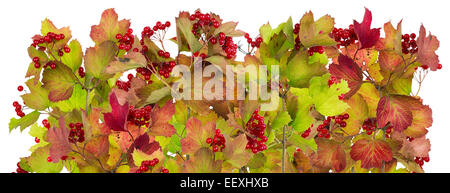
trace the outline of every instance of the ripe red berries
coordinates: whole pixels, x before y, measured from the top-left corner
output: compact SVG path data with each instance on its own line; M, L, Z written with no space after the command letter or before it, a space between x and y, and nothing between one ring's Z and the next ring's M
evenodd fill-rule
M69 128L71 129L69 135L69 142L74 143L81 143L85 141L84 132L83 128L83 124L82 123L78 123L72 124L74 123L69 123Z
M251 136L247 134L247 138L248 142L246 146L246 149L251 149L252 152L256 154L257 153L261 151L263 151L267 149L266 145L264 144L267 140L267 136L264 136L265 132L266 126L264 122L264 117L259 115L259 111L257 108L253 113L249 121L247 122L246 127L247 131L254 136Z
M118 40L119 44L119 48L120 50L124 50L128 52L130 50L131 50L135 40L134 38L135 38L132 33L133 33L133 31L130 27L124 35L120 34L116 34L116 39Z
M146 160L141 162L141 165L136 172L137 173L141 173L146 172L150 169L154 167L155 165L159 163L159 159L157 158L152 159L154 160ZM163 173L167 173L169 172L167 169L167 172L163 172Z
M19 92L23 91L24 87L23 89L23 86L19 85L17 88L17 89Z
M354 30L354 26L353 25L349 25L348 29L336 28L333 29L332 34L332 35L336 42L338 42L337 48L340 48L340 46L347 46L356 42L357 38L358 39L356 34Z
M308 49L308 55L311 56L315 53L323 54L324 52L325 51L323 46L314 46L316 47L312 47Z
M212 149L214 152L223 151L223 150L225 147L225 142L226 142L223 134L221 134L221 130L217 129L216 128L216 132L214 137L212 138L207 138L206 143L210 144L211 147L212 145Z
M417 45L415 38L416 38L416 34L412 33L413 34L404 34L402 37L402 50L403 54L413 54L417 53L418 50Z
M14 101L13 104L14 108L15 106L15 111L18 116L20 117L24 117L25 115L25 114L22 110L22 106L16 101Z

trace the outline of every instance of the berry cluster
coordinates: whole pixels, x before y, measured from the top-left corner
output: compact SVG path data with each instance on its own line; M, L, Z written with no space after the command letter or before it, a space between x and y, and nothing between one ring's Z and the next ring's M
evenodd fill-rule
M42 122L42 123L44 126L45 127L48 129L49 129L51 125L50 124L47 119L43 119Z
M154 160L146 160L141 162L141 166L139 168L136 172L137 173L142 173L146 172L151 168L149 167L154 167L155 165L159 163L159 159L157 158L152 159ZM168 173L168 170L167 171Z
M120 34L116 34L116 36L115 36L119 43L119 48L120 50L124 50L128 52L132 47L134 43L134 37L132 33L133 33L133 31L130 27L124 35Z
M43 68L47 68L48 66L52 69L55 69L56 67L56 63L54 61L50 61L46 63L43 67Z
M220 22L218 21L214 18L212 18L210 14L206 13L204 14L199 11L196 11L195 13L189 16L189 19L196 22L193 24L192 33L197 36L199 36L201 35L201 31L200 30L206 27L210 28L211 26L215 28L217 28L220 26Z
M77 143L77 142L81 143L85 141L84 132L83 128L83 124L81 123L69 123L69 128L71 129L69 135L69 142L73 143Z
M220 147L220 151L222 151L225 147L225 142L226 142L223 134L221 134L221 130L220 129L216 129L215 136L212 138L207 138L206 143L210 144L211 147L212 145L212 149L214 152L218 152Z
M50 43L61 40L65 39L65 35L63 34L56 34L52 32L49 32L45 35L47 36L42 37L34 38L33 43L32 42L31 46L35 47L39 45L39 44ZM45 49L45 47L38 46L41 51L44 51Z
M263 144L267 141L267 137L264 135L265 133L266 126L264 122L264 117L259 115L259 111L257 108L253 113L249 121L247 122L246 127L249 134L254 136L256 137L254 137L247 135L247 138L248 142L246 146L246 149L251 149L253 153L257 153L261 151L263 151L267 148L265 144ZM257 139L259 138L260 140Z
M260 37L255 38L255 40L252 40L252 39L247 32L244 36L246 38L247 42L252 48L257 47L255 48L259 48L261 43L262 43L262 38Z
M167 58L165 59L170 58L170 53L168 52L162 51L164 50L159 50L158 53L159 56L162 57Z
M162 173L169 173L169 170L166 168L162 167L161 172Z
M21 168L20 163L19 161L17 164L17 167L16 172L11 172L14 173L29 173L29 172Z
M169 61L171 62L155 63L151 64L156 68L154 69L158 69L158 73L165 78L169 78L170 74L171 73L173 68L176 66L176 62L174 61Z
M367 135L372 135L372 134L376 129L377 128L376 123L376 118L369 118L365 120L362 127L364 131L365 131Z
M152 108L151 106L146 106L138 109L134 109L134 106L130 106L129 109L128 118L127 116L127 121L129 121L138 126L146 125L148 127L151 116Z
M303 132L301 136L304 138L306 138L310 135L311 129L314 125L312 124L308 129Z
M79 67L78 69L78 73L81 78L85 77L85 72L83 67Z
M115 84L118 88L124 90L124 91L128 91L131 87L131 80L135 77L131 74L129 74L127 75L128 81L124 82L126 81L117 80Z
M301 43L299 37L300 23L296 23L294 26L293 33L298 35L296 36L295 41L295 47L294 45L295 50L299 50L300 49L300 45Z
M13 104L14 108L15 106L15 111L17 115L17 116L22 117L26 116L25 115L25 114L22 110L22 106L16 101L14 101ZM23 88L22 89L23 91Z
M424 162L429 162L430 160L430 158L428 157L415 157L414 161L422 168L424 164Z
M231 59L235 57L237 52L237 48L238 48L237 44L234 44L233 39L232 37L226 36L225 35L222 31L220 34L219 32L219 45L222 45L222 50L224 50L227 55L226 57L229 59Z
M314 46L316 47L312 47L308 49L308 55L311 56L315 53L323 54L325 50L323 46Z
M348 29L336 28L334 28L332 32L332 36L338 44L337 43L337 48L340 48L340 46L344 46L344 47L354 43L358 40L357 36L354 30L354 26L352 24L350 25L349 25Z
M36 68L40 68L41 66L39 57L35 57L32 59L34 63L34 67Z
M417 45L415 38L416 38L416 34L414 33L410 33L412 34L404 34L402 37L402 50L403 54L413 54L417 53L418 50Z

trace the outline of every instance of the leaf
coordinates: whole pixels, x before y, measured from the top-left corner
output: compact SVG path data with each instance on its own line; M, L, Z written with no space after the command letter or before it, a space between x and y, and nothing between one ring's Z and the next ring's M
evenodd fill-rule
M103 113L104 117L105 123L108 127L114 131L126 131L125 123L126 123L129 110L129 106L127 101L124 105L120 105L118 101L117 97L115 93L111 93L109 97L109 102L111 106L112 110L110 113Z
M289 43L294 44L293 25L291 16L286 22L279 24L277 28L273 29L272 28L269 23L262 25L259 30L262 39L265 44L269 44L271 42L270 41L275 34L280 34L280 32L283 32L285 35Z
M23 100L25 105L33 109L38 110L44 110L51 105L48 97L49 93L50 92L43 88L41 82L35 79L37 78L33 78L26 81L26 84L30 91L30 93L25 94L21 96Z
M40 114L38 111L34 111L30 113L19 119L13 118L11 118L9 125L9 132L18 127L20 127L21 132L22 131L33 124L34 123L39 119Z
M200 50L202 46L199 41L193 34L191 31L193 26L192 22L188 19L189 14L185 15L187 14L180 13L180 16L175 19L176 20L177 32L177 36L178 50L181 51L187 51L196 52Z
M355 20L354 21L354 28L355 32L357 35L359 43L359 49L361 49L370 48L376 44L380 37L380 28L377 28L371 29L372 18L372 14L371 11L366 8L365 11L364 19L363 19L362 23L360 23Z
M53 50L58 50L63 48L68 42L71 38L71 31L69 27L65 27L58 29L53 23L53 22L46 18L46 19L41 22L41 34L44 36L48 34L46 33L52 32L56 34L64 34L65 38L61 40L55 42L53 46L52 45Z
M380 99L377 109L377 124L379 128L385 127L389 122L393 126L394 130L401 132L411 125L413 117L411 112L408 106L407 99L402 96L398 95L392 96L385 96Z
M129 28L130 25L130 21L124 19L120 21L118 21L118 16L114 9L112 8L104 11L102 14L99 25L93 25L91 28L90 36L93 41L94 41L96 45L99 45L106 41L117 41L115 37L117 33L122 35L126 33Z
M114 75L115 74L119 72L124 72L131 69L135 69L139 67L146 67L147 63L145 56L139 53L135 52L130 52L126 55L122 57L124 58L118 58L114 61L113 61L106 67L105 72L106 73Z
M398 54L401 54L402 52L402 44L401 46L402 38L402 29L401 27L402 21L400 21L397 26L397 29L395 29L391 23L392 22L388 22L384 24L385 37L382 41L384 46L384 49L387 50L393 51Z
M282 111L284 112L280 112L272 123L271 126L271 127L273 130L277 130L290 123L292 120L288 112L286 111Z
M317 111L326 116L333 116L341 114L349 107L346 103L339 99L339 95L340 96L346 93L350 90L347 85L347 82L343 80L339 83L333 84L330 86L328 86L328 81L330 77L329 73L320 77L316 77L312 78L310 84L309 93L312 99L314 104Z
M297 104L296 115L294 120L292 124L293 129L299 132L303 132L305 131L313 124L314 120L310 113L310 110L313 104L313 100L312 99L309 95L309 90L306 88L301 89L295 88L290 88L290 90L296 97L297 95Z
M111 78L112 76L108 74L104 73L105 69L110 63L110 62L114 60L114 57L118 49L117 45L114 42L110 41L106 41L95 47L91 47L86 49L85 60L85 66L87 75L90 75L96 78L103 79Z
M343 145L337 142L325 139L319 139L319 137L316 141L317 145L317 157L314 161L314 165L315 165L322 168L327 168L327 169L331 168L339 172L346 168L346 156Z
M380 69L386 71L392 72L396 71L401 70L403 62L402 56L397 54L397 53L390 51L380 51L379 59Z
M151 113L151 125L149 129L149 132L154 136L163 136L170 137L177 132L176 131L175 129L169 122L174 114L175 112L175 105L171 102L173 101L168 101L161 109L157 104L154 108Z
M198 150L203 147L209 147L209 143L206 143L206 139L214 136L216 127L215 122L211 122L204 124L201 123L201 121L193 117L192 117L187 121L186 126L186 137L182 139L181 140L181 147L183 152L187 154L194 154Z
M85 110L86 106L86 98L87 94L86 90L83 89L81 85L77 84L74 87L72 95L69 99L57 102L52 104L52 106L57 107L62 111L65 112L70 112L74 110L78 110L83 109ZM89 98L88 103L89 105L92 100L94 96L94 95L90 95Z
M299 150L297 150L294 154L294 159L295 165L298 171L302 173L305 173L310 172L311 168L312 170L312 165L311 160L309 156L305 155L301 149Z
M288 62L287 66L286 75L289 80L289 85L300 88L308 87L311 79L315 76L321 76L327 72L326 65L319 62L315 63L309 63L309 59L306 51L300 51Z
M344 98L349 98L356 93L359 89L363 81L362 71L360 67L349 57L341 54L338 59L339 63L338 64L332 63L329 67L330 74L338 79L342 79L346 80L350 89L350 91L344 95Z
M328 15L323 16L318 20L314 22L314 17L312 11L305 13L300 22L300 26L299 37L302 44L307 48L317 46L332 46L337 44L334 39L329 36L334 27L334 18Z
M367 104L368 110L368 116L371 117L376 117L376 110L380 99L378 90L377 90L373 84L369 83L363 83L361 86L361 87L358 92L364 99Z
M364 99L360 94L354 94L350 99L346 100L346 102L349 106L349 107L346 112L349 114L349 119L346 120L347 125L343 128L344 134L349 136L358 134L359 133L364 122L369 116L368 108L367 104Z
M417 61L423 65L427 65L430 69L430 70L435 71L438 69L439 59L435 52L439 47L439 40L437 40L436 36L431 35L431 32L427 37L426 35L426 31L423 25L422 25L420 29L419 36L417 40L417 46L418 50L417 55Z
M221 25L215 30L214 31L214 35L216 35L222 32L227 36L236 37L242 36L246 33L242 32L244 31L236 30L236 25L237 27L238 22L234 22L230 21L230 22L221 23Z
M412 141L404 140L403 144L399 152L400 153L409 158L413 159L416 157L429 157L429 153L431 149L431 147L430 140L425 138L425 136L423 136L419 138L416 138Z
M83 58L83 53L82 48L78 40L72 40L68 46L70 48L70 52L69 53L65 53L61 58L62 63L66 64L68 67L72 69L72 71L78 71L78 68L81 66Z
M56 102L60 101L65 100L71 97L73 90L73 88L76 83L76 78L71 69L62 63L56 62L56 68L52 69L48 68L43 71L43 77L42 81L45 89L49 91L48 99L52 102Z
M315 138L307 139L306 139L302 137L299 135L292 135L289 139L288 137L288 142L293 144L301 149L301 150L306 151L308 148L314 151L317 151L317 145L314 139Z
M242 134L234 138L231 138L226 135L225 134L226 147L223 151L225 160L228 163L237 168L241 168L241 167L245 166L250 159L251 155L250 151L246 151L246 146L248 141L245 134Z
M66 156L71 152L71 148L70 143L68 138L69 136L69 130L66 128L64 118L60 117L58 121L59 126L57 127L53 127L48 130L47 136L47 140L50 144L50 150L49 152L51 157L53 161L51 162L55 163L59 162L59 161L62 156Z
M29 135L33 137L35 137L42 140L41 141L41 143L44 139L45 140L47 133L47 128L38 126L37 122L36 124L35 122L30 128Z
M38 173L59 173L63 169L63 165L62 162L56 162L58 163L53 162L49 162L48 163L47 158L49 155L49 146L44 146L46 147L41 147L37 149L32 153L30 157L26 158L26 160L27 164L31 167L32 171Z
M413 117L412 122L412 123L407 129L402 132L405 134L411 137L418 138L423 136L428 133L428 132L427 128L431 127L433 122L432 113L432 109L427 105L423 105L421 101L421 99L412 97L403 97L404 99L402 100L407 100L407 102L408 106L411 111Z
M132 154L132 157L135 165L137 166L141 166L142 161L151 160L155 159L153 158L158 158L160 164L164 160L164 156L161 150L157 151L152 152L154 153L148 154L138 149L135 149Z
M210 149L206 148L201 148L196 151L194 155L190 159L185 162L185 165L184 172L189 173L217 173L221 172L221 170L222 162L218 160L219 161L215 161L213 157L214 153Z
M388 162L392 160L392 151L390 146L384 141L364 138L357 141L353 145L351 149L350 154L351 158L356 161L361 159L361 167L366 169L375 168L382 168L382 161Z

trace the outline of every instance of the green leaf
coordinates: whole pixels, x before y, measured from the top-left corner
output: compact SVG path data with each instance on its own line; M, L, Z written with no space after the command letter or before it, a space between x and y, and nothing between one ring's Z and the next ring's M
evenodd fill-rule
M308 64L320 63L321 64L328 64L328 55L327 57L326 53L320 54L316 52L311 56L310 56L308 60Z
M200 50L202 46L199 41L194 35L191 30L192 30L192 25L193 25L187 16L181 16L177 18L176 17L177 33L177 40L179 51L187 51L196 52ZM189 46L189 50L187 46ZM184 44L188 43L187 44L187 45Z
M315 138L307 139L306 139L302 137L299 135L293 135L288 139L288 143L289 142L300 148L303 152L304 151L308 148L313 149L311 150L317 151L317 145L314 139Z
M139 53L134 52L130 52L122 58L118 58L118 60L112 62L107 66L105 71L106 73L114 75L115 73L122 72L122 73L126 71L131 69L135 69L141 67L146 67L147 63L145 56Z
M323 115L328 116L333 116L341 114L349 107L345 102L339 99L339 96L348 92L349 90L347 82L343 80L339 83L333 84L330 86L328 86L328 81L330 78L330 74L325 74L325 75L311 79L309 92L314 104L317 111Z
M71 69L63 64L58 62L55 69L51 69L49 68L45 69L43 73L43 77L42 81L45 89L49 90L49 95L48 97L51 102L55 102L68 99L72 94L74 85L76 84L76 78Z
M87 94L86 90L83 89L81 85L77 84L74 87L72 96L67 100L57 102L52 104L52 106L57 107L62 111L65 112L70 112L74 110L78 110L83 109L85 110L86 106L86 100ZM88 104L90 104L91 100L93 99L94 95L90 95Z
M330 32L334 29L334 20L331 16L327 15L322 17L318 20L314 22L314 17L312 12L307 12L302 18L300 22L300 26L299 37L302 44L307 48L317 46L332 46L337 44L334 39L329 36Z
M45 139L45 138L47 134L48 129L47 128L38 126L37 122L36 124L35 122L30 128L29 135L33 137L36 137L40 139Z
M292 119L287 111L284 111L279 113L271 125L271 127L273 130L277 130L290 123Z
M30 113L19 119L13 118L11 118L9 125L9 132L18 127L20 127L21 132L22 131L33 124L34 123L39 119L40 114L38 111L34 111Z
M117 44L111 41L105 41L99 45L94 47L89 48L86 50L85 59L86 74L93 77L101 79L107 79L112 77L111 75L104 73L106 66L110 64L111 61L113 61L115 55L118 50Z
M311 79L316 76L320 76L328 72L327 67L326 69L325 64L316 62L315 63L311 63L306 52L307 51L301 51L296 54L289 62L287 65L287 73L286 75L289 80L289 85L301 88L308 87Z
M65 53L61 58L62 63L66 64L66 65L74 71L77 72L79 67L81 66L83 58L83 53L82 48L78 40L72 40L68 46L70 48L70 52L69 53Z
M23 100L25 105L33 109L38 110L44 110L48 107L50 106L49 95L49 91L43 88L39 80L36 80L36 78L32 78L32 79L27 80L26 84L30 91L30 93L25 94L21 96Z
M31 168L33 172L40 173L58 173L62 170L63 166L62 161L56 163L50 162L47 161L47 157L49 156L49 146L44 146L46 147L41 147L37 149L32 153L30 157L26 158L27 162L27 163Z
M305 131L313 124L314 120L310 113L310 109L313 104L313 101L309 94L309 90L306 88L301 89L297 88L290 88L290 91L298 98L297 101L297 109L296 116L292 124L293 129L299 132L303 132Z

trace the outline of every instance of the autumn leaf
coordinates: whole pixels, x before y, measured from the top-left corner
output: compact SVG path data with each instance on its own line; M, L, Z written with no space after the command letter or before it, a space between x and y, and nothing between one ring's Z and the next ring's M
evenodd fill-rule
M429 157L429 153L431 149L431 145L430 140L423 136L424 137L416 138L412 141L409 141L405 139L407 138L403 138L403 144L399 152L408 158L413 159L416 157Z
M432 113L432 109L427 105L423 105L420 98L408 97L403 97L403 100L407 100L407 102L408 106L411 111L413 117L411 125L402 132L405 134L411 137L418 138L423 136L428 133L428 132L427 128L431 127L433 122Z
M175 112L175 106L172 101L168 101L161 109L158 105L155 105L155 106L151 113L151 125L149 129L149 132L154 136L163 136L170 137L177 132L176 131L175 129L169 122L174 114Z
M26 84L30 91L30 93L27 93L21 96L23 100L25 105L33 109L38 110L44 110L51 105L50 104L50 103L48 95L49 95L49 91L43 88L41 83L39 82L41 81L36 81L36 77L31 79L27 80L25 84Z
M307 55L306 51L301 51L294 55L294 56L287 64L286 76L289 80L289 85L300 88L308 87L311 79L316 76L321 76L327 73L326 65L319 62L314 63L310 64L308 55Z
M402 100L404 96L397 95L392 96L385 96L381 98L378 104L377 111L377 124L379 128L384 127L390 123L396 131L400 131L400 132L404 130L412 124L413 117L411 112L408 106L407 100Z
M348 113L349 117L346 121L346 126L341 130L343 130L345 135L355 135L359 133L364 122L368 117L369 119L369 111L367 103L361 95L357 93L357 94L353 95L350 99L346 100L346 103L351 107L347 109L346 113Z
M392 160L392 151L390 146L385 141L366 138L364 138L357 141L353 145L351 149L350 154L351 158L356 161L361 159L361 167L366 169L375 168L382 168L382 160L387 162Z
M103 113L104 115L105 124L111 129L114 131L126 131L125 123L126 123L129 110L128 102L123 105L120 105L118 101L117 97L115 93L111 93L109 97L109 102L111 106L112 110L110 113Z
M328 81L330 78L330 74L325 74L325 75L312 78L310 82L309 93L312 99L314 104L317 111L326 116L333 116L341 114L349 107L345 102L339 99L340 96L348 92L349 90L347 82L343 80L339 83L332 84L331 86L328 85Z
M60 101L65 100L71 97L73 90L74 86L77 82L74 74L71 69L62 63L56 62L56 68L52 69L48 68L44 70L42 80L44 88L49 91L48 97L51 102L56 102Z
M73 70L71 71L77 71L81 65L82 63L83 57L83 53L82 48L78 40L75 39L70 42L70 44L66 45L70 48L70 52L69 53L65 53L61 58L61 62L65 64Z
M46 158L50 155L49 151L49 146L45 146L37 149L32 153L30 157L25 158L27 165L29 165L32 171L38 173L59 173L63 169L63 165L62 162L48 162Z
M86 53L84 57L85 61L86 74L101 79L111 78L112 76L109 74L104 73L105 69L110 63L112 61L113 61L115 55L118 50L117 46L114 42L110 41L106 41L94 47L91 47L86 49Z
M312 168L313 167L311 162L312 162L310 157L304 153L302 153L304 152L300 149L295 152L294 157L295 166L299 172L304 173L310 172Z
M307 48L315 46L332 46L337 44L334 39L329 36L334 27L334 18L328 15L322 17L316 21L314 21L314 17L312 11L305 13L305 14L300 21L300 28L299 35L301 43Z
M179 17L176 18L177 36L178 50L181 51L190 51L195 52L199 50L202 46L199 41L194 35L191 30L192 30L193 23L189 20L189 13L185 12L180 12Z
M122 57L118 58L110 63L109 64L105 69L105 73L111 74L113 75L119 72L123 73L124 72L131 69L135 69L139 67L145 67L147 66L147 62L145 58L145 56L140 53L135 52L131 52L126 55Z
M316 140L317 146L317 158L313 161L316 166L323 168L331 168L339 172L346 168L346 156L343 145L337 142L325 139L318 139Z
M333 63L329 67L330 74L338 79L342 79L346 80L350 89L350 91L344 95L344 98L349 98L356 93L359 89L362 83L363 78L361 69L350 57L340 54L338 60L338 64Z
M10 132L15 129L15 128L20 127L20 131L22 131L30 126L34 123L39 119L41 113L37 111L34 111L30 113L19 119L14 118L11 118L9 125L9 132Z
M206 148L202 148L197 150L189 160L185 162L185 168L184 172L189 173L216 173L221 172L222 161L219 160L215 161L213 156L214 154L211 149Z
M359 49L371 48L372 47L376 44L380 37L380 28L377 28L371 29L372 18L372 14L371 11L366 8L365 11L364 19L363 19L362 23L360 23L355 20L354 21L354 25L355 33L357 34L359 43Z
M417 46L418 50L417 55L417 61L423 65L427 65L430 69L430 70L435 71L438 69L439 59L435 52L439 47L439 42L436 37L436 36L431 35L431 32L427 37L426 35L426 31L423 25L422 25L420 29L419 36L416 42L417 42Z
M59 29L54 25L52 21L47 18L41 22L41 32L42 36L45 36L50 32L57 34L64 34L64 39L57 41L54 42L52 48L54 50L58 50L63 48L68 42L71 38L72 37L70 28L68 27L59 28Z
M402 44L401 46L402 38L402 30L401 26L402 22L401 20L397 25L397 29L394 28L391 22L388 22L384 24L385 37L386 38L382 39L383 45L385 50L393 51L398 54L401 54L402 52Z
M223 150L225 161L229 163L233 166L237 168L241 168L241 167L245 166L250 159L251 155L250 151L246 150L246 146L248 141L245 134L242 134L238 136L233 138L232 138L225 134L226 148Z
M53 161L51 162L55 163L59 162L60 158L63 156L67 156L71 151L71 146L68 138L69 136L69 129L66 128L65 121L63 117L60 117L58 121L58 127L53 126L55 127L50 128L47 134L47 140L50 144L50 148L49 153Z
M186 126L186 137L182 139L181 140L181 147L183 152L189 154L193 154L198 150L203 147L209 147L209 143L206 143L206 139L210 137L213 137L215 133L215 127L216 127L214 122L211 122L206 124L202 124L201 121L193 117L192 117L187 121Z
M401 70L401 69L403 62L402 56L392 51L380 51L379 59L379 63L381 70L392 72L396 71Z
M114 9L112 8L105 10L102 14L101 19L99 25L93 25L91 28L90 36L93 41L98 45L106 41L117 41L115 37L116 37L116 34L122 34L122 35L126 33L130 26L130 21L125 19L118 21L118 16Z

